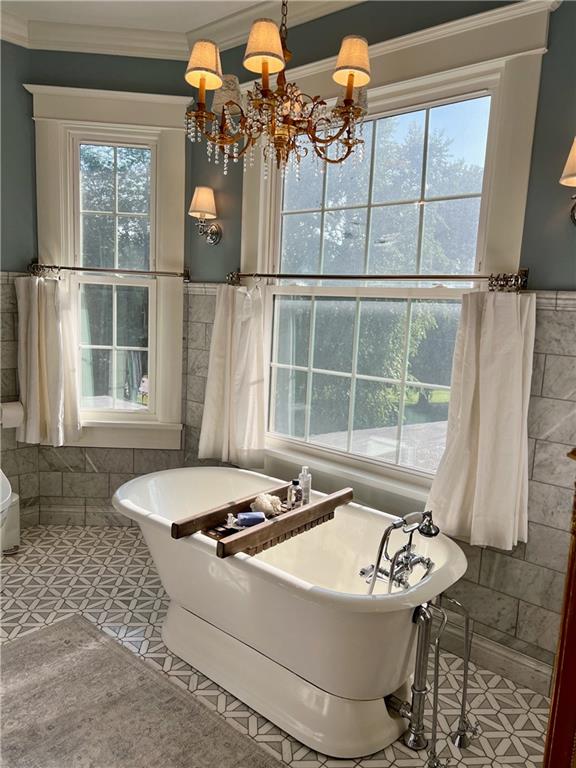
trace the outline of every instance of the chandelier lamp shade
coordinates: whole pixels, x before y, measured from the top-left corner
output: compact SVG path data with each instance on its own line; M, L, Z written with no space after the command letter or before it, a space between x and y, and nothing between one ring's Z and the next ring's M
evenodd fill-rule
M565 186L572 187L576 187L576 138L575 136L567 160L560 178L559 183ZM572 206L570 212L570 216L572 223L576 225L576 201ZM571 199L576 200L576 195L573 195Z
M260 148L264 157L264 174L272 161L283 174L291 166L299 173L300 162L309 155L315 157L319 164L341 164L354 153L361 160L363 151L363 123L367 110L367 86L370 81L370 65L368 44L365 38L355 35L346 36L342 41L332 79L344 89L333 107L319 96L311 97L301 91L297 84L287 81L285 68L292 56L287 46L287 0L282 0L282 17L280 27L271 19L261 18L254 21L249 34L243 62L245 68L259 77L242 97L237 76L222 74L219 48L213 41L199 40L193 46L185 76L186 81L199 91L186 110L186 133L192 142L206 141L208 160L221 165L227 175L229 162L237 163L241 157L245 166L253 164L256 150ZM206 91L214 91L211 108L207 108Z

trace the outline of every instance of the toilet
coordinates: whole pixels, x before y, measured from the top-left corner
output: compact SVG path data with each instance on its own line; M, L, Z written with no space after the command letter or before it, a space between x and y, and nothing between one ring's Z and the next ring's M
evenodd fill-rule
M11 484L5 474L0 469L0 547L3 555L9 555L14 554L18 551L20 542L20 521L19 498L18 494L12 492Z

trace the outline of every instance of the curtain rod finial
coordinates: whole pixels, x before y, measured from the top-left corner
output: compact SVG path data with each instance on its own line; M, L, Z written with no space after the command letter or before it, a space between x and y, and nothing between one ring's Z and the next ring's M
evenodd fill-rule
M236 286L240 285L240 275L239 271L232 271L227 274L226 281L228 285Z

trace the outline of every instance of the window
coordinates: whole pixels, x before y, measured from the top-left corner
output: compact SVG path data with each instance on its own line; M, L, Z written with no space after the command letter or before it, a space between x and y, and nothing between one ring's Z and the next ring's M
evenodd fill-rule
M155 282L149 279L129 279L125 276L95 278L86 273L80 280L79 388L81 408L86 411L153 411L155 396L154 364L150 322L155 313ZM78 142L78 217L75 223L81 265L92 268L106 268L144 271L153 269L154 255L151 245L152 215L155 197L152 147L116 145Z
M437 274L471 274L476 272L482 245L481 232L485 164L491 97L482 95L372 119L364 123L364 151L342 165L322 166L310 151L298 168L289 170L283 182L279 244L280 272L301 274L303 278L274 287L269 427L271 434L427 474L435 472L445 444L452 358L459 315L462 284L435 286L425 276ZM345 281L346 274L422 274L422 281L356 282ZM341 280L306 280L312 275L343 275Z

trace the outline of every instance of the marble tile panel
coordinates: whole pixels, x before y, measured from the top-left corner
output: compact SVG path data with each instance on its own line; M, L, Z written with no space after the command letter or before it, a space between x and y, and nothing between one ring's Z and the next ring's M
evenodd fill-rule
M185 466L188 466L196 464L198 460L198 448L199 444L200 430L186 425L185 430L184 457L184 462Z
M39 480L38 471L33 471L35 472L25 473L20 475L20 495L22 499L26 499L37 498L39 494Z
M183 465L183 455L181 450L138 449L134 449L134 470L136 474L145 474L151 472L180 467Z
M482 556L480 576L480 583L496 594L502 593L535 605L544 606L556 612L561 612L563 594L564 578L562 574L544 567L490 551L485 549ZM484 623L493 624L493 622L486 621L479 617Z
M538 523L569 532L571 523L573 491L570 489L530 480L529 486L528 507L528 517L531 522Z
M506 633L514 634L516 628L518 605L518 600L511 596L490 590L483 586L468 581L460 580L446 591L448 595L462 603L469 611L472 618Z
M566 457L568 453L574 445L548 442L538 440L536 444L532 476L534 480L573 489L576 476L576 462Z
M213 323L214 319L216 303L216 299L215 295L190 294L189 298L188 313L188 320L192 322Z
M3 283L0 287L0 312L5 313L11 312L16 314L17 310L17 303L15 287L13 283Z
M0 371L0 399L3 401L8 401L17 399L18 390L17 381L17 373L15 368L7 368Z
M17 341L3 341L0 345L0 364L2 368L17 368Z
M85 503L84 497L76 496L44 496L40 495L39 502L41 508L72 509L84 509Z
M12 341L16 339L15 326L15 316L9 312L2 312L0 315L0 339L2 342L7 341Z
M206 324L199 322L189 322L188 324L187 345L189 349L206 349Z
M62 473L54 471L45 472L41 471L39 474L39 491L42 496L51 497L62 497Z
M13 450L4 451L2 454L2 468L6 475L19 475L29 473L37 472L38 468L38 450L37 446L29 446L27 447L19 447Z
M85 459L85 449L77 447L62 447L56 448L49 446L39 446L39 470L45 471L84 472L86 464Z
M208 373L209 357L209 353L205 350L188 349L187 370L188 375L192 375L204 377L207 377Z
M570 533L536 523L529 523L528 540L526 547L525 560L562 573L566 571L567 560L571 537Z
M188 401L192 401L196 403L204 403L206 386L206 378L200 376L190 375L186 377L186 398Z
M542 390L541 394L545 397L556 398L567 400L576 401L576 357L553 355L547 355L544 371Z
M551 666L554 662L554 654L532 642L527 641L516 636L507 634L476 621L474 624L474 634L486 637L505 646ZM557 613L551 615L558 617ZM536 610L540 610L536 606Z
M561 616L544 608L532 605L521 601L519 607L517 635L520 639L526 641L544 649L552 653L556 652L561 620Z
M530 436L539 440L545 440L560 443L576 443L576 402L540 397L531 397L528 416L528 432Z
M210 350L212 337L213 329L213 323L210 323L206 325L206 347L209 351Z
M199 429L202 427L203 405L204 404L191 401L188 401L186 408L186 425Z
M63 497L108 497L109 480L108 474L100 473L72 473L66 472L62 474L63 484Z
M112 497L116 490L125 483L137 476L131 473L110 473L109 478L109 496Z
M533 467L534 463L536 442L535 439L528 438L528 477L531 479L533 475Z
M55 508L50 508L40 507L39 519L40 525L85 525L85 511L83 507L79 508L70 508L62 510Z
M535 352L540 353L576 356L576 313L550 310L539 310L536 315Z
M85 448L86 468L86 472L106 472L129 473L133 472L134 461L132 448Z
M20 481L20 477L19 475L16 475L12 476L7 476L11 486L13 492L19 494Z
M468 566L463 578L470 581L478 583L479 578L482 547L472 546L469 543L458 540L455 541L463 551L468 561Z
M11 429L0 428L0 450L3 451L17 448L16 435L16 429L9 428Z
M531 394L537 396L541 395L545 361L546 356L542 354L535 354L533 358L533 366L531 384Z

